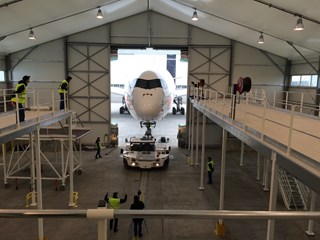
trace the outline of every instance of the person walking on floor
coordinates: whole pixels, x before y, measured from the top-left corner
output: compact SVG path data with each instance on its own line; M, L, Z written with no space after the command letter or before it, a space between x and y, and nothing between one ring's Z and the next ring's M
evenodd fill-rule
M213 175L215 165L213 159L212 161L211 157L208 157L207 167L208 177L208 182L206 183L211 184L212 184L212 173Z
M126 196L122 199L121 200L118 196L118 192L114 192L112 197L109 198L108 195L108 193L106 194L104 200L108 203L108 207L111 209L118 209L120 208L120 204L125 203L127 200L127 194L124 195ZM113 227L113 231L116 232L118 231L118 218L114 218L116 219L111 219L110 222L109 228L111 231ZM113 224L114 221L114 226Z
M68 91L69 84L72 78L73 77L69 76L64 80L63 79L59 86L58 90L60 97L60 110L66 109L65 108L65 97Z
M141 237L143 236L142 231L142 223L144 219L142 218L133 218L134 228L134 237L138 237L137 236ZM135 194L133 203L131 205L130 209L139 210L140 210L144 209L145 205L144 206L143 200L142 202L137 194L136 196ZM138 193L139 195L139 192Z
M14 93L15 94L11 100L15 108L17 107L16 104L18 104L19 112L16 118L16 122L18 123L18 115L19 117L19 122L21 122L25 121L25 106L24 106L26 102L26 88L28 84L30 81L30 76L24 75L26 76L23 76L22 80L19 81L15 88ZM17 94L18 98L16 96Z
M95 157L96 159L101 158L101 153L100 155L101 148L100 137L97 137L96 141L95 142L96 147L97 151Z

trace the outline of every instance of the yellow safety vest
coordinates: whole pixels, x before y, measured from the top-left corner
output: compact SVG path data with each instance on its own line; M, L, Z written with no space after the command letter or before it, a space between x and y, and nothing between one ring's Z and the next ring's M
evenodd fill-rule
M68 85L68 81L67 80L63 80L60 84L58 90L59 93L67 93ZM67 87L65 91L65 89L61 89L61 87L63 84L67 84Z
M19 87L24 86L24 90L20 93L18 93L18 103L25 104L26 100L26 87L25 83L20 83L16 85L15 91L17 91ZM17 102L16 96L15 98L14 96L11 100L14 102Z
M118 198L109 198L108 203L109 201L109 207L112 209L119 209L120 205L120 199Z
M214 169L215 165L214 167L214 161L212 160L208 162L207 165L207 171L212 171L213 173ZM210 169L209 164L213 164L212 165L213 170Z

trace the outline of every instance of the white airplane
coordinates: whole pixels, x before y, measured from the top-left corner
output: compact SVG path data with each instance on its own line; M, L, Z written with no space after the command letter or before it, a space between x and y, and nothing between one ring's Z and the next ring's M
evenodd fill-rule
M129 82L125 90L124 96L126 105L131 115L136 119L142 121L150 122L163 119L166 115L172 108L173 99L175 90L174 81L171 75L167 70L163 71L155 70L145 70L136 77Z

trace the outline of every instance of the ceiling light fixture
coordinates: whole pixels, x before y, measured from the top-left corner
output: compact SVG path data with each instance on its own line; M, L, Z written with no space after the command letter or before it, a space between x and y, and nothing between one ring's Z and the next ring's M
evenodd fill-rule
M100 8L101 7L98 7L98 11L96 16L98 19L102 19L103 18L103 14Z
M30 30L28 39L32 40L36 40L36 39L33 29L32 31L32 27Z
M300 31L304 30L303 21L302 23L302 19L300 16L297 21L296 25L294 29L294 31Z
M264 37L262 32L261 32L258 42L258 44L264 44Z
M193 22L194 21L198 21L198 17L197 10L195 7L194 10L192 17Z

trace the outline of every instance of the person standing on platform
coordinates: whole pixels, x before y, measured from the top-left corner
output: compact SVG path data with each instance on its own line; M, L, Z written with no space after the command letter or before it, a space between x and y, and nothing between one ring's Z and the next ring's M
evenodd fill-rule
M137 236L141 237L143 236L142 231L142 223L144 219L142 218L133 218L134 228L134 237L138 237ZM137 210L141 210L145 208L143 201L141 201L138 195L135 195L134 197L134 201L131 205L130 209ZM142 193L139 190L138 194L140 195ZM140 192L140 194L139 193Z
M208 182L206 183L211 184L212 184L212 175L214 171L215 166L214 161L210 158L212 157L208 157L207 167L208 177Z
M28 84L30 81L30 76L24 75L26 76L23 76L22 80L19 81L15 88L14 93L15 94L11 100L15 108L16 108L16 104L18 104L19 112L19 113L16 118L17 119L16 122L18 122L18 115L19 117L19 122L21 122L25 121L25 106L24 106L26 102L26 88ZM18 98L16 96L17 94Z
M71 82L72 77L70 76L68 76L64 81L63 79L59 86L58 90L60 97L60 110L66 109L65 108L65 97L68 91L70 80Z
M108 207L111 209L118 209L120 208L120 204L125 203L127 200L127 194L124 195L126 196L122 199L121 200L118 196L118 192L114 192L112 197L109 198L107 193L104 199L108 203ZM109 227L111 231L113 227L113 231L116 232L118 231L118 218L115 218L114 221L114 226L113 223L113 219L110 220L110 224Z
M97 151L95 157L96 159L101 158L101 153L100 155L101 148L100 137L97 137L96 142L95 141Z

